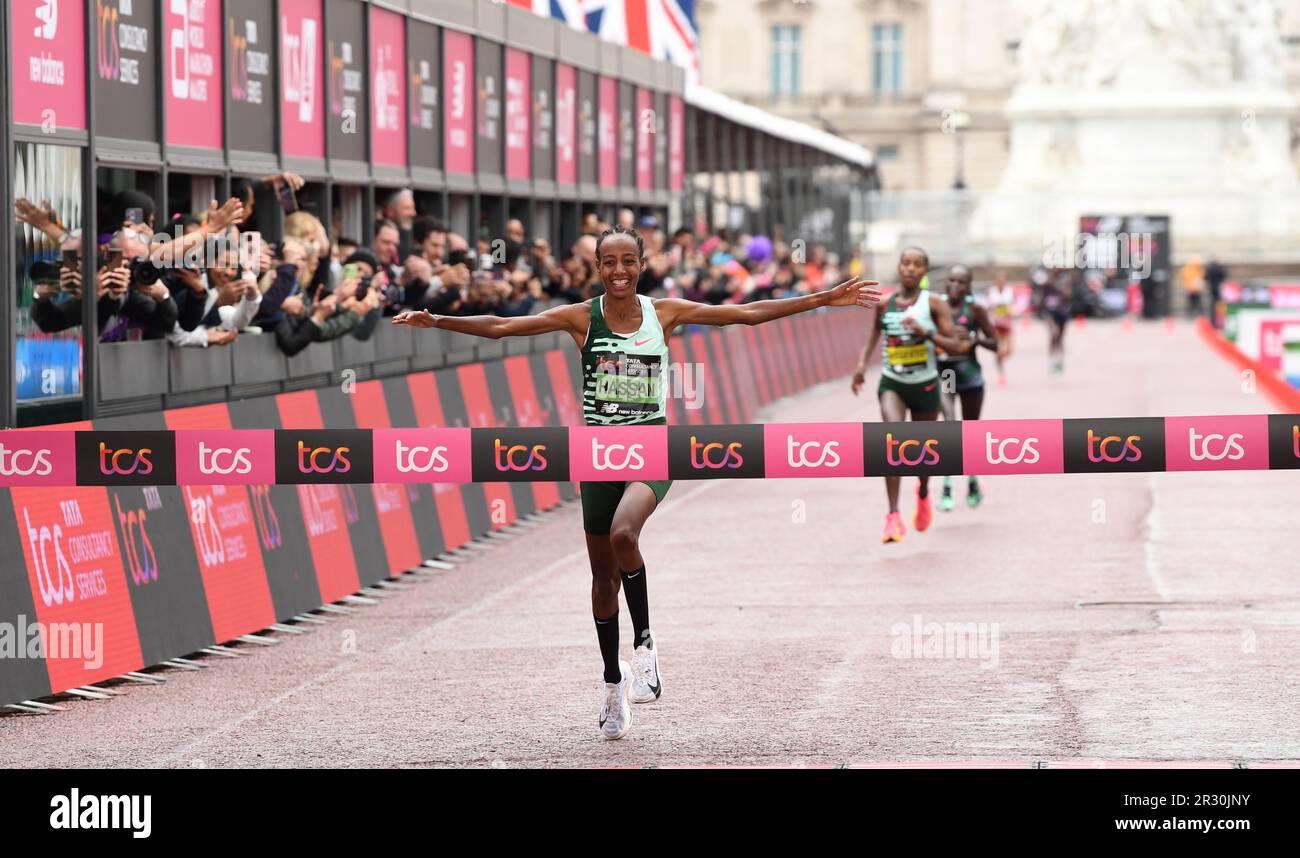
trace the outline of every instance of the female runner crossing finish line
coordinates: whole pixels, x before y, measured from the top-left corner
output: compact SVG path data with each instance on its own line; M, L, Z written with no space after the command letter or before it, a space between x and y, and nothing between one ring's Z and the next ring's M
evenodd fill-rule
M509 336L528 336L564 331L571 335L583 354L583 412L587 425L662 425L667 423L665 378L669 360L668 337L681 325L755 325L826 306L875 307L881 295L875 282L851 279L827 290L802 296L732 305L708 305L681 299L652 299L636 294L637 281L647 263L642 239L635 231L618 226L602 234L596 247L597 267L606 294L581 303L552 308L537 315L510 318L493 316L447 317L423 311L404 311L393 318L394 324L436 328L494 339ZM671 480L580 483L587 550L593 577L592 606L604 668L605 694L600 713L601 732L608 740L625 736L633 721L629 702L647 703L659 698L662 689L657 650L650 627L645 564L638 545L642 528L668 491ZM622 585L633 625L636 643L632 665L619 659L618 593Z

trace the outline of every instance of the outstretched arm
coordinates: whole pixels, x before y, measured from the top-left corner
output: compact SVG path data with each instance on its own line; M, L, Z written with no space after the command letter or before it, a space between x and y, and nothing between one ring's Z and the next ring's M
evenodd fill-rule
M530 336L562 331L575 336L586 333L582 304L572 304L553 308L536 315L509 317L486 315L459 317L430 314L427 310L407 310L393 317L393 324L427 328L432 327L492 339L513 336Z
M881 296L875 281L863 281L853 278L830 289L798 297L764 300L746 304L711 305L680 299L663 299L656 302L656 310L661 313L661 322L667 334L675 326L693 324L719 326L734 324L755 325L825 306L848 306L855 305L865 308L875 307Z

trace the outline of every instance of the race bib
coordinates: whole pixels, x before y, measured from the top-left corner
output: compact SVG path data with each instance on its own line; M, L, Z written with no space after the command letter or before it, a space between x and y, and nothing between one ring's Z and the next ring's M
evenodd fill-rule
M603 416L640 416L657 414L662 396L660 356L632 355L617 353L595 354L594 391L596 413Z
M895 370L900 370L925 365L928 359L928 349L925 342L913 344L886 344L886 359Z

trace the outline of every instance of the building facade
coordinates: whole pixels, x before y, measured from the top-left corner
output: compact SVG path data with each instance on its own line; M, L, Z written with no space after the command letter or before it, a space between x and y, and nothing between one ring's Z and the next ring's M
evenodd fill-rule
M883 191L944 191L958 184L977 192L995 189L1007 163L1010 133L1003 107L1018 79L1018 51L1023 34L1045 0L700 0L697 7L700 41L701 84L741 100L831 131L871 148L877 158ZM1283 50L1282 63L1291 92L1300 96L1300 2L1275 3ZM1231 16L1249 4L1249 0L1221 0L1216 4Z

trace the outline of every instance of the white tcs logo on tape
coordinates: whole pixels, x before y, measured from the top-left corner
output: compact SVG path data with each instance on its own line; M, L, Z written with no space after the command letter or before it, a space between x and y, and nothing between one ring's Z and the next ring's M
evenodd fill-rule
M601 445L598 440L592 438L592 466L596 471L633 469L638 470L645 467L645 461L641 454L644 446L638 442L630 445L612 444ZM617 463L612 459L613 454L622 452L623 456L621 463Z
M839 441L830 441L823 444L817 441L810 441L802 443L797 442L793 435L787 435L787 460L790 467L801 468L838 467L841 462L840 456L836 451ZM816 451L817 457L814 462L809 455L809 450Z
M986 459L989 464L1007 464L1011 465L1020 464L1032 465L1039 461L1039 454L1034 445L1039 439L1032 437L1023 439L1009 438L998 440L990 433L986 433ZM1017 451L1013 454L1007 454L1008 445L1019 445Z

